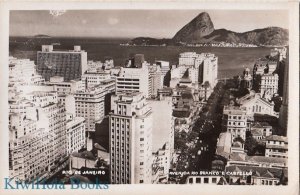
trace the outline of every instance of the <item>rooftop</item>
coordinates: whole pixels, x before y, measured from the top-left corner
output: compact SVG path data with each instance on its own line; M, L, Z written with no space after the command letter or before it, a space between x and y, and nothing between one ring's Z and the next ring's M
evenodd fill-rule
M271 127L272 129L272 126L267 122L255 122L252 127L253 128L260 128Z
M96 160L96 157L94 156L92 152L88 151L84 151L82 152L76 152L72 153L72 156L85 159L92 160Z
M276 135L272 135L265 138L267 139L265 140L270 141L279 141L288 142L288 138L283 136Z
M258 156L247 156L246 159L247 160L251 162L255 162L270 163L287 163L287 159L283 158L272 157Z
M276 168L260 167L242 166L232 165L234 166L230 166L226 167L226 172L232 172L236 171L241 172L249 172L251 171L255 175L259 177L271 178L275 178L280 179L284 171L281 169Z

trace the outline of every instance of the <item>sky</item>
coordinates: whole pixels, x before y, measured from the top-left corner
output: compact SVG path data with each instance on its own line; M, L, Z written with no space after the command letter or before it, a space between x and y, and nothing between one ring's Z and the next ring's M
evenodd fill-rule
M288 14L287 10L251 10L247 11L243 10L68 10L60 15L56 16L51 15L48 10L14 10L10 12L10 36L33 36L39 34L43 34L51 36L84 37L104 37L127 38L141 37L139 36L158 38L172 38L183 26L189 22L200 13L205 11L209 14L214 25L215 29L225 28L232 31L241 32L249 31L254 29L275 26L288 29Z

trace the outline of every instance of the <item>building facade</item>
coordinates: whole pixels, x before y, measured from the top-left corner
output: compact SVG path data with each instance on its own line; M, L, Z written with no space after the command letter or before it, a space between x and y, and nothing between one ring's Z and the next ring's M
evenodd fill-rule
M147 97L151 97L151 83L149 83L149 72L147 64L142 64L144 65L140 68L121 68L119 75L116 79L116 92L117 94L121 92L141 92Z
M67 154L69 155L73 153L73 152L77 152L81 149L86 147L86 143L85 126L85 119L82 117L74 117L71 115L67 115L66 130L67 150Z
M226 129L226 131L231 133L233 139L239 137L241 137L244 141L246 138L247 120L246 109L245 107L227 106L225 106L223 110L223 125Z
M74 46L74 50L64 51L53 51L53 45L42 45L42 51L37 51L37 72L44 77L47 81L53 76L60 76L64 77L64 80L67 81L78 79L80 79L82 75L87 69L87 52L81 50L81 46Z
M139 92L132 92L130 93L122 93L112 96L111 104L110 123L109 127L110 131L109 133L110 139L110 181L114 184L134 184L143 183L150 184L152 181L152 111L147 102L144 94Z
M24 94L19 98L26 98L31 104L26 107L24 113L11 113L9 120L9 135L10 139L9 142L10 176L14 179L18 179L24 181L30 181L37 177L41 178L46 178L54 174L53 170L66 160L67 155L66 142L66 113L64 105L58 102L57 97L57 93L53 91L32 91L32 92Z
M275 135L271 135L273 136L268 136L266 139L266 145L265 156L268 157L286 158L288 158L288 141L287 137Z
M104 100L106 92L103 88L103 87L98 85L92 88L90 88L83 90L77 91L74 94L76 109L76 117L81 117L85 118L86 122L86 131L95 131L95 123L101 121L104 117L105 113L105 109Z

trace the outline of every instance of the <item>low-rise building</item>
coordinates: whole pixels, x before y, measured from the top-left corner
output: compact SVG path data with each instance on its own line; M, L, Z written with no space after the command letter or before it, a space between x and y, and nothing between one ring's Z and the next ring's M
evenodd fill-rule
M268 157L286 158L288 158L288 141L287 137L275 135L271 135L266 138L266 143L265 156Z
M269 123L265 122L253 122L255 123L251 124L250 130L253 137L254 138L257 140L262 140L271 135L272 135L272 127Z
M221 175L216 176L209 175L205 176L188 176L186 180L186 184L193 184L210 185L228 185L228 184L224 176L219 176Z
M282 178L284 177L285 173L284 169L276 168L261 167L249 166L243 166L233 165L231 166L227 166L226 169L226 176L229 182L229 184L236 184L257 185L267 185L274 186L280 184Z
M246 138L247 118L246 112L247 114L247 112L245 107L231 106L225 106L223 110L223 127L226 131L231 133L232 134L232 138L233 140L238 137L242 138L244 141Z

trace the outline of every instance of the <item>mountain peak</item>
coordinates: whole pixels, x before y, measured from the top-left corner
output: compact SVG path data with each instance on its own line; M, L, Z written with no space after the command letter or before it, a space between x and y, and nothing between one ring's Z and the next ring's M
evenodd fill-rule
M224 29L214 29L214 26L208 13L203 11L194 18L187 24L178 31L172 39L162 39L144 38L142 37L132 40L130 44L139 45L173 45L185 43L186 44L209 43L222 43L241 44L239 43L261 46L284 46L288 45L288 30L278 27L268 27L260 29L255 29L250 31L244 32L235 32L230 30Z
M177 42L192 42L193 40L197 40L202 38L203 37L208 35L214 31L214 26L208 13L207 12L203 12L198 15L181 29L181 30L177 32L175 36L172 38Z

